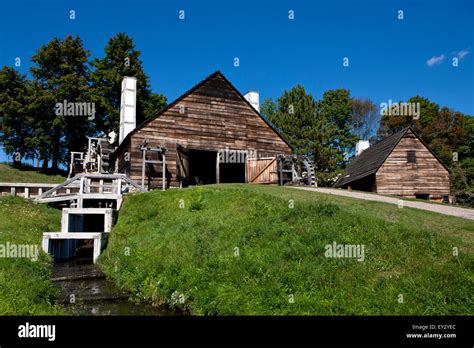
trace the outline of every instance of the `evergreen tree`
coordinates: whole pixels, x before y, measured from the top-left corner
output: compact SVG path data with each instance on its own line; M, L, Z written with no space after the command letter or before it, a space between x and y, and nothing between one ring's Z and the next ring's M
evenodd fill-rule
M123 33L119 33L109 40L105 48L105 56L100 59L94 59L92 65L95 69L91 75L92 88L91 91L97 106L97 113L95 121L97 132L102 132L106 134L111 131L115 131L118 135L120 117L121 84L124 76L137 77L137 126L142 122L157 111L165 107L167 99L163 96L152 92L149 83L149 79L144 71L140 57L140 51L136 49L132 38Z
M53 134L51 131L51 107L55 102L53 95L43 88L43 86L35 80L33 80L28 84L29 88L28 98L26 108L28 114L33 122L33 131L31 137L27 143L28 147L32 149L38 166L40 166L40 162L42 161L43 170L48 169L48 164L52 159L52 155L54 151L53 146Z
M67 36L64 40L57 38L52 39L49 43L41 47L31 59L35 64L31 69L31 73L44 93L41 106L41 111L36 115L41 118L40 122L44 128L39 133L50 132L52 143L51 161L53 170L58 169L59 164L68 162L68 151L83 151L87 136L91 130L90 119L85 115L76 115L69 117L57 112L56 103L77 103L90 102L88 85L89 73L88 61L89 53L83 46L82 40L78 37Z
M2 141L4 146L4 150L8 155L12 155L14 164L18 166L23 158L31 158L33 154L31 150L28 146L28 140L31 136L33 131L33 125L26 108L27 102L29 98L28 93L28 83L25 76L18 73L14 68L4 66L0 73L0 116L2 119Z
M349 157L353 150L358 137L353 131L352 124L353 101L348 90L341 89L329 90L324 93L322 99L318 105L318 109L321 119L328 123L325 142L327 150L331 150L320 160L324 161L324 169L330 174L325 179L330 181L333 173L339 173L348 161Z
M285 91L275 104L271 99L265 100L261 108L262 115L266 118L279 130L282 135L294 148L296 153L307 155L315 161L318 183L322 185L332 185L337 175L342 169L347 159L346 154L351 152L357 138L352 132L351 122L352 102L348 91L344 90L327 91L321 101L317 101L305 91L304 86L298 85L288 91Z
M285 91L278 100L276 105L271 99L265 100L261 108L261 113L278 129L281 134L294 148L296 153L303 154L307 154L312 152L312 144L311 135L313 131L316 115L316 102L312 96L307 94L303 86L297 85L289 91Z

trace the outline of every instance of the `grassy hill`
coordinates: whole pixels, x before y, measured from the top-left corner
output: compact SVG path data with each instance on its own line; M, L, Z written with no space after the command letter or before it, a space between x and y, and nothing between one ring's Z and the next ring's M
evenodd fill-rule
M53 303L56 291L49 279L51 268L51 257L41 251L42 232L47 231L55 231L60 230L60 210L49 208L45 205L38 205L18 197L0 197L0 249L14 245L36 245L40 253L38 260L27 258L0 257L0 315L42 315L59 314L59 309Z
M44 205L37 205L18 197L0 197L0 315L43 315L58 314L60 310L53 303L56 291L49 279L51 268L51 258L41 251L42 232L60 230L60 210L52 209ZM0 164L0 182L37 183L62 183L67 179L59 175L51 175L40 173L35 167L23 166L19 169L7 164ZM36 246L41 254L37 261L33 261L29 258L7 257L2 257L6 250L13 245Z
M28 166L24 166L19 169L15 168L8 164L0 163L0 182L4 182L31 183L61 183L65 181L66 177L59 175L50 175L39 172L37 168L35 168Z
M99 260L106 273L120 285L157 304L166 304L199 315L445 315L473 314L473 268L474 222L423 211L391 205L307 192L284 187L243 185L220 185L177 190L159 191L127 197L121 210L118 222L110 237L108 248ZM363 262L353 258L331 258L325 256L326 246L334 243L364 246ZM458 256L453 256L453 247L460 251Z

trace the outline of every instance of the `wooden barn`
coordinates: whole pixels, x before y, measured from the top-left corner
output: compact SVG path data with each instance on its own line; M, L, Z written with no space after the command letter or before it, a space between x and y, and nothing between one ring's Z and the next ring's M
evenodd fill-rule
M412 128L408 127L386 138L365 150L356 157L336 183L336 187L356 190L376 192L382 194L438 200L446 200L450 193L450 171L413 130Z
M140 183L144 177L144 184L148 189L165 187L182 187L199 184L238 182L261 183L277 183L278 179L276 156L280 154L289 155L292 151L291 147L259 113L258 94L253 92L242 95L218 70L189 90L165 108L136 127L134 123L134 105L127 105L127 99L134 103L134 97L127 98L127 91L134 93L134 81L124 82L122 89L120 140L119 147L109 156L115 172L124 173L133 180ZM131 116L127 116L127 106L132 110Z

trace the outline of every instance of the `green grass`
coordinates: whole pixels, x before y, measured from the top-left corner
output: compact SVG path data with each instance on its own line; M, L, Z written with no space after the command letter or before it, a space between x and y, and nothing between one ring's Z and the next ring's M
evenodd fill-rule
M165 304L198 315L458 315L473 314L473 268L474 222L409 208L400 209L394 205L338 197L281 187L257 185L220 185L178 190L158 191L126 197L118 222L111 234L108 247L99 259L103 270L121 286L133 291L138 297L150 300L157 305ZM334 242L341 244L362 244L365 248L365 259L362 263L354 259L325 257L325 246ZM453 247L459 248L459 256L453 256ZM289 200L294 200L294 208L289 208ZM403 295L403 303L399 303L399 295Z
M20 169L15 168L11 165L0 163L0 182L17 183L63 183L66 179L65 177L58 175L50 175L41 173L35 168L27 166L24 166Z
M28 258L0 258L0 315L52 315L60 313L59 307L53 305L57 291L50 281L51 264L52 260L50 256L41 251L42 232L60 230L60 211L49 208L44 205L37 205L18 197L0 197L0 245L7 245L7 243L19 245L37 245L40 253L38 260L34 261Z

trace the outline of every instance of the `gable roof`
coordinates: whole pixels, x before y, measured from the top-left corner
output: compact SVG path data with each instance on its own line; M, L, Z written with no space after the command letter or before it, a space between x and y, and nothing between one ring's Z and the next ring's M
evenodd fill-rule
M125 137L122 142L115 151L117 151L123 147L130 140L131 136L147 125L149 123L161 116L161 115L175 106L185 98L189 95L197 90L212 79L216 77L222 78L227 85L243 100L265 123L268 126L278 135L281 140L293 150L293 148L280 134L274 127L271 123L270 123L263 117L261 115L233 85L219 70L218 70L213 73L201 81L197 84L164 108L158 111L153 115L145 120Z
M365 150L358 156L357 156L347 168L342 177L336 182L335 186L338 187L363 178L371 174L375 174L395 148L407 132L411 131L431 153L443 166L448 172L450 172L449 168L436 156L428 146L410 126L385 138L379 142Z

